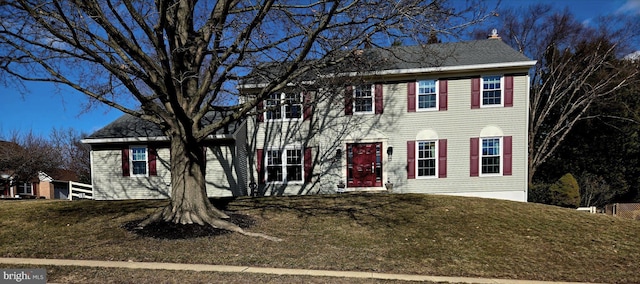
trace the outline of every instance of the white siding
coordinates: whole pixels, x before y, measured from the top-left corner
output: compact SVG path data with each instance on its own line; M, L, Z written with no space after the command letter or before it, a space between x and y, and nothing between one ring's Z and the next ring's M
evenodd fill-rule
M140 177L122 176L121 149L101 150L92 150L92 176L94 188L94 197L98 200L149 199L164 199L169 197L171 189L170 156L169 148L159 148L156 166L158 176ZM226 145L208 147L206 153L208 160L205 169L205 174L207 194L212 197L246 195L246 182L238 179L238 172L236 168L239 158L235 153L235 148L231 142Z
M471 109L471 86L470 79L451 79L447 82L449 86L448 97L448 111L405 113L400 123L395 124L397 128L390 143L394 145L399 156L388 166L395 170L406 166L406 141L416 139L416 134L422 130L432 130L437 133L439 139L447 139L448 144L447 167L447 178L433 179L417 179L407 180L405 171L397 171L398 175L390 177L399 192L459 194L486 197L486 192L496 192L501 194L488 195L498 197L525 197L521 201L526 201L527 131L526 76L516 76L514 80L514 107L506 107ZM481 130L489 125L499 128L505 136L513 136L512 150L513 154L513 175L509 176L485 177L470 177L470 137L480 137ZM406 105L406 84L397 84L399 101L401 105ZM505 192L513 192L514 195L502 194Z
M146 199L161 199L169 197L170 187L170 173L167 167L169 159L169 149L157 149L157 176L143 177L122 176L122 156L120 148L113 150L92 150L92 181L94 194L94 198L98 200Z
M448 79L448 111L407 112L407 81L424 78L439 79L438 76L402 78L384 84L384 115L344 115L344 101L341 95L323 98L318 95L317 99L321 101L314 111L313 126L307 121L296 124L287 122L263 122L256 126L251 120L248 125L251 154L255 155L257 149L288 145L297 143L313 147L315 160L313 182L304 186L292 185L287 186L268 184L263 189L264 194L296 194L312 192L334 192L339 181L346 181L346 144L356 142L383 142L383 183L388 180L394 183L394 192L407 193L428 193L462 195L526 201L527 177L527 149L528 75L514 76L514 94L513 107L471 109L471 76L503 74L516 71L522 73L527 70L503 70L498 73L448 74L441 76ZM511 176L485 177L470 177L470 138L479 136L484 127L499 128L505 136L512 136L513 163ZM415 140L419 132L424 130L437 133L439 139L447 139L447 178L407 180L407 141ZM251 167L253 178L257 180L254 156ZM337 160L333 159L338 148L342 149L342 157ZM389 146L394 148L392 157L387 157L386 150ZM384 187L372 188L358 188L358 190L384 190ZM309 133L311 127L315 132Z
M207 160L205 177L206 181L207 196L211 196L220 197L225 196L244 195L238 183L238 174L234 165L236 164L238 158L234 150L234 146L211 146L207 148L206 154Z

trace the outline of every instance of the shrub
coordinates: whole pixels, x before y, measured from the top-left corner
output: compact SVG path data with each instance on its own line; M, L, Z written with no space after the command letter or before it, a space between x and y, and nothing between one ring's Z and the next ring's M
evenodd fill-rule
M553 205L564 207L577 208L580 204L580 188L577 181L572 174L568 173L564 175L557 181L549 187L549 200L548 204Z
M547 204L549 203L549 187L550 185L546 183L537 183L535 184L529 184L528 195L528 202Z

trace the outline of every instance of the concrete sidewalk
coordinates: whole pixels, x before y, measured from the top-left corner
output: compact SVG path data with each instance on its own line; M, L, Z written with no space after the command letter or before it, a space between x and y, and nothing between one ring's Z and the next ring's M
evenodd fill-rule
M395 274L368 272L319 270L303 269L274 268L239 266L192 264L170 263L146 262L107 261L85 260L51 259L19 258L0 258L0 264L10 264L36 266L42 265L61 266L100 267L116 268L139 269L174 270L182 270L212 272L245 273L309 276L326 277L358 278L415 281L424 281L458 283L489 284L494 284L498 283L505 284L548 284L552 283L559 284L580 284L577 282L557 282L522 280L461 277L435 276L400 274Z

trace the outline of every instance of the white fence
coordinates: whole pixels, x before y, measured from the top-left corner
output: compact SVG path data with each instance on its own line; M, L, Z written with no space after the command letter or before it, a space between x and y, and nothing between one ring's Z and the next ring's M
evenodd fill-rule
M581 207L577 208L578 211L587 212L594 214L598 213L597 212L597 208L595 206L592 206L588 207Z
M68 198L69 200L80 199L93 199L93 189L92 185L75 182L69 182L69 194Z

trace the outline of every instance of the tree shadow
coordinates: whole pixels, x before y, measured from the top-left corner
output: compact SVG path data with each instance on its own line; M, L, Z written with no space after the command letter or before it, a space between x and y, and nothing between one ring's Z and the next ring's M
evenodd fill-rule
M199 238L223 235L232 233L231 231L215 228L209 225L187 224L178 224L170 222L154 222L149 224L143 228L139 229L138 224L147 218L147 217L127 222L121 227L140 237L167 240L178 240ZM226 220L244 229L253 227L256 223L255 219L248 215L230 212L225 212L230 218Z
M350 192L341 194L297 195L278 196L277 198L256 198L239 200L229 205L235 212L256 210L260 216L265 216L274 211L293 212L301 219L311 219L332 217L346 218L361 226L374 227L391 227L396 225L413 223L418 216L416 212L423 212L429 208L434 207L429 198L418 194L395 194L364 192Z

